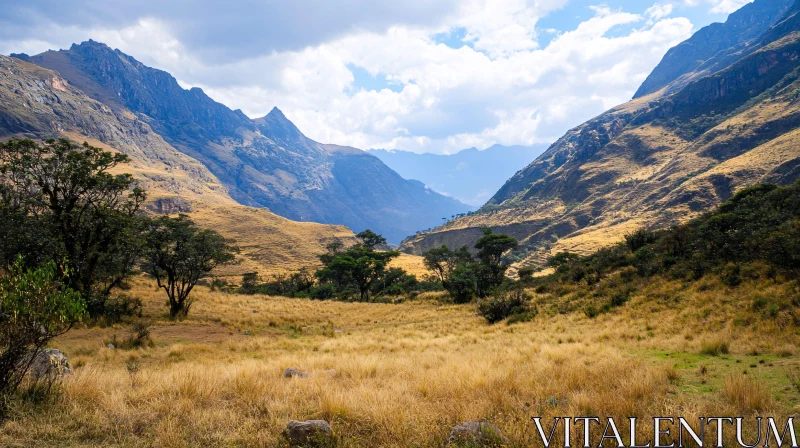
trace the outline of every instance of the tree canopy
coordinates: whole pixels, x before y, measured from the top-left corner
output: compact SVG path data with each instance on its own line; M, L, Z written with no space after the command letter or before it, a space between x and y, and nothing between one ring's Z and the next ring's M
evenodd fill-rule
M235 258L234 254L237 250L229 241L210 229L200 229L187 215L181 215L177 218L160 217L151 221L145 237L145 246L143 250L143 258L142 269L156 279L158 286L166 292L170 305L170 316L174 318L184 316L189 312L192 302L189 295L198 282L218 266L233 262Z

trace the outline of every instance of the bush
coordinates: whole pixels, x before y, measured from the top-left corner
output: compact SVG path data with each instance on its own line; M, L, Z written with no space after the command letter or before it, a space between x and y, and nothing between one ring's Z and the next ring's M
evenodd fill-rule
M0 418L4 415L6 407L10 398L20 385L38 351L44 347L51 339L68 331L74 323L82 319L86 313L86 305L78 293L63 285L55 263L50 262L41 268L33 270L24 270L20 259L7 272L0 274Z
M657 235L653 232L648 231L644 228L640 228L632 233L625 235L625 242L631 253L635 253L640 249L650 244L654 243L657 239Z
M526 282L530 282L533 278L534 272L535 274L535 269L532 267L524 267L519 269L518 274L520 281Z
M478 308L478 312L482 316L491 324L498 322L515 315L523 315L531 312L529 305L530 297L519 287L509 291L498 292L481 301Z
M335 298L336 290L332 284L322 284L311 288L310 295L311 298L317 300L328 300Z
M126 317L141 317L143 304L140 299L136 297L129 296L125 294L121 294L110 297L105 303L102 314L102 318L106 324L111 324L121 322Z
M470 303L477 293L477 277L473 264L459 266L454 269L450 276L444 284L444 287L453 299L456 304Z
M714 341L709 341L704 343L701 348L701 354L712 356L718 356L729 353L729 345L726 341L716 340Z
M734 287L738 286L741 282L741 271L740 266L734 263L728 262L722 269L720 273L720 278L724 284L730 287Z

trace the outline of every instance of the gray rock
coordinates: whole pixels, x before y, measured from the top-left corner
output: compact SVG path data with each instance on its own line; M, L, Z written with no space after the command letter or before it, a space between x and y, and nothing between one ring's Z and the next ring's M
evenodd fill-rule
M288 368L283 372L282 377L285 378L292 378L296 377L301 378L306 378L310 376L310 374L299 370L294 368Z
M40 350L33 359L28 372L35 381L46 380L54 380L72 374L71 366L66 356L60 350L48 348Z
M333 431L328 423L323 420L316 420L300 421L292 420L288 424L284 434L291 446L316 447L320 448L325 447L334 447L334 442Z
M501 446L507 442L507 438L503 436L498 427L491 423L480 421L469 421L456 426L451 429L450 435L448 441L448 445L460 446L493 447L497 447Z
M165 214L188 213L192 211L192 207L190 202L184 199L176 197L166 197L157 199L148 205L147 208L152 211L161 214Z
M110 342L107 346L107 348L112 349L112 350L115 349L115 345L111 343Z

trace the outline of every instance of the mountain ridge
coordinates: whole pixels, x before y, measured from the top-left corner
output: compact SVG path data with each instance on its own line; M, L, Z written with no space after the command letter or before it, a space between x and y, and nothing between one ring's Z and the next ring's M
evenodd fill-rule
M144 208L151 213L165 214L186 213L202 226L215 229L225 236L236 240L242 250L240 264L223 269L219 275L239 275L243 272L257 271L266 274L312 266L318 262L316 255L325 251L325 246L336 238L348 243L355 240L353 233L344 226L294 222L265 210L240 205L229 196L223 184L201 163L171 146L144 121L124 107L111 108L91 98L54 72L23 60L0 56L0 137L4 140L11 138L67 138L79 143L85 142L108 151L126 153L131 161L116 168L116 172L133 174L136 180L149 194Z
M701 74L720 70L739 52L746 52L753 42L763 35L767 30L789 11L795 0L756 0L731 13L725 23L714 23L701 29L687 40L669 50L658 65L645 80L634 95L634 99L653 93L666 87L666 93L670 93L683 86Z
M31 62L56 71L96 100L114 107L122 106L136 114L175 148L201 162L220 179L234 199L245 205L263 207L293 220L345 225L357 232L369 228L384 235L390 242L399 243L405 236L440 222L441 217L468 211L470 207L397 176L377 158L357 149L330 151L335 146L321 144L308 138L276 108L264 117L252 120L239 111L234 111L208 97L198 88L184 89L166 72L148 67L132 57L94 41L88 41L66 50L50 51L29 58Z

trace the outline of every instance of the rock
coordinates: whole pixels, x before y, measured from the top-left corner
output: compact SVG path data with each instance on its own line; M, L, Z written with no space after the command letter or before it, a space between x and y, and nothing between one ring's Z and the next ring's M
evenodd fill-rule
M480 421L465 422L452 428L450 434L448 441L448 445L461 446L463 445L481 447L497 447L507 443L507 438L503 436L498 427L491 423Z
M292 378L296 377L301 378L306 378L310 376L310 374L299 370L294 368L288 368L283 372L282 377L285 378Z
M112 349L112 350L115 349L115 345L111 343L110 342L107 346L107 348Z
M72 374L71 366L66 356L60 350L47 348L40 350L33 359L28 372L35 381L43 380L51 380Z
M301 421L291 420L284 432L284 436L288 439L290 446L317 447L330 447L334 446L333 432L329 424L323 420L315 420Z
M191 203L184 199L176 197L163 197L165 198L160 198L147 205L147 208L152 211L161 214L165 214L188 213L192 211Z

